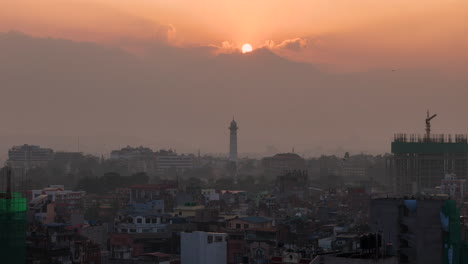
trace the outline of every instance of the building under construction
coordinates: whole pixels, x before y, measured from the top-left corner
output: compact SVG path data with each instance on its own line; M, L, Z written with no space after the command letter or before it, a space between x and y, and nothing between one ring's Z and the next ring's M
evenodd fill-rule
M467 135L446 135L442 134L434 135L430 133L430 121L437 115L429 116L429 112L426 121L426 132L423 136L414 134L409 135L405 134L396 134L391 145L391 151L393 155L387 160L387 176L394 193L402 195L410 195L418 193L433 192L437 186L440 186L441 181L446 173L453 173L460 179L468 179L468 142Z
M11 191L11 171L8 167L1 170L1 176L6 176L7 185L6 192L0 192L0 259L2 263L25 263L26 259L26 211L27 207L26 198L23 198L20 193L14 192Z

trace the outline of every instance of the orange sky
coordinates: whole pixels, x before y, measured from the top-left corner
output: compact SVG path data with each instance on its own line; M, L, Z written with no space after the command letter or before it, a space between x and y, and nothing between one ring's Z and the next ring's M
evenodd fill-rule
M209 45L222 46L223 41L230 46L239 47L247 41L257 48L270 40L270 47L280 54L294 59L326 65L336 68L354 69L388 67L429 67L446 69L450 71L466 70L468 58L468 25L463 21L468 12L468 2L464 0L415 0L411 1L403 0L382 1L368 0L293 0L289 1L259 0L218 1L214 0L76 0L16 0L3 2L0 11L0 31L16 30L36 36L47 36L84 41L92 41L123 46L130 42L150 42L168 38L172 45ZM297 49L282 49L281 42L300 38L304 45Z

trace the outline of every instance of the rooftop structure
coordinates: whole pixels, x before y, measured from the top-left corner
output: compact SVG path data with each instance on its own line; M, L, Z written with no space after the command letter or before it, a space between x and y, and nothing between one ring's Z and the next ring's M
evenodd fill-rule
M433 117L428 116L426 123L426 134L422 136L415 134L396 134L391 145L392 156L386 162L389 183L393 188L393 192L398 194L405 195L423 193L427 190L432 190L439 185L445 174L450 173L454 173L461 179L466 179L468 176L468 135L458 135L430 134L430 121Z

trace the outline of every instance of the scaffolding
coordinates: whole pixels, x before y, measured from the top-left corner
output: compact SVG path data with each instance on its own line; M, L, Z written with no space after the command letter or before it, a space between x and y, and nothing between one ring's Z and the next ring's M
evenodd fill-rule
M5 263L25 263L26 255L26 198L21 197L21 194L13 192L10 199L5 197L7 193L0 193L0 259L5 260Z
M26 198L22 197L21 193L15 192L11 192L11 170L6 167L7 181L6 192L0 192L0 259L5 263L19 264L20 263L24 264L26 261L26 219L27 205Z
M468 179L468 139L467 135L438 135L434 134L427 136L412 134L396 134L391 145L391 151L393 155L386 159L386 171L389 183L395 194L406 195L411 195L431 190L440 185L445 174L450 173L456 174L459 179Z

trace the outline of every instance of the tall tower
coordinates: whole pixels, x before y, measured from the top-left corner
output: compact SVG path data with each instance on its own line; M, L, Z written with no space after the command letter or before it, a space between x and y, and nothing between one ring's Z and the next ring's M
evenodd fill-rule
M229 157L229 161L231 161L237 163L237 133L238 127L236 122L233 117L233 119L230 124L229 128L230 132L230 140Z

